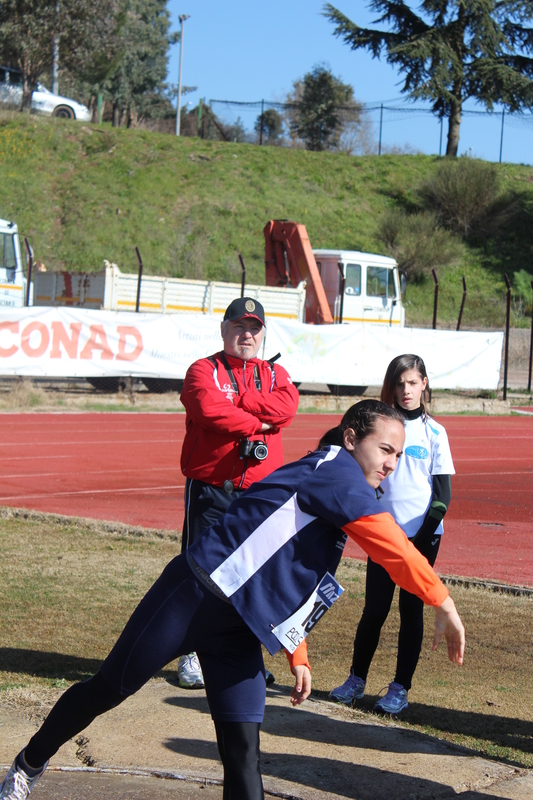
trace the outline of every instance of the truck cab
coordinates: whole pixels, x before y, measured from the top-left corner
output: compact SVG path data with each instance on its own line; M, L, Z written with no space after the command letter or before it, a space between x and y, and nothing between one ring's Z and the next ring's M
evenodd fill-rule
M378 323L403 327L405 323L405 313L402 303L398 266L394 259L386 256L353 251L317 249L313 251L321 279L334 322L355 323Z
M17 224L0 218L0 307L11 307L16 308L24 306L25 298L26 280L24 275Z

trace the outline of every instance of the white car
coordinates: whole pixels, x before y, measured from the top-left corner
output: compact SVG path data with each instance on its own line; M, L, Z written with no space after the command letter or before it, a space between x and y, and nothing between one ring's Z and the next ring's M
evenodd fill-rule
M52 93L39 82L32 96L31 112L44 115L86 121L91 121L91 113L87 107L75 101ZM22 77L19 70L9 67L0 67L0 103L4 108L19 109L22 101Z

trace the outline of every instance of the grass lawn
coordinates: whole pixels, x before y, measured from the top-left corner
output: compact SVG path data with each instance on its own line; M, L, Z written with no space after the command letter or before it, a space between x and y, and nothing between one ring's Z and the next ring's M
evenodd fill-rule
M0 699L40 718L64 687L95 672L135 606L166 563L179 551L179 535L166 532L162 534L96 522L74 521L31 513L25 518L0 518L0 636ZM451 590L467 629L466 665L460 669L448 663L443 645L436 654L430 651L433 612L427 608L427 635L403 724L468 747L482 755L525 767L533 767L533 702L531 692L531 665L533 650L530 624L533 598L494 594L489 590L455 587ZM346 592L311 634L309 642L315 694L322 697L346 678L349 669L353 634L364 603L364 564L345 558L337 575ZM388 619L368 680L368 696L359 704L364 713L370 713L378 692L393 679L398 618L395 610ZM266 657L266 664L275 673L278 683L291 685L291 677L284 656ZM163 679L175 678L175 664L159 675Z
M383 252L377 229L386 211L417 208L417 187L433 173L442 159L432 156L359 156L200 140L154 133L4 112L0 114L0 217L16 221L22 236L30 238L37 259L52 269L94 271L102 268L104 258L116 262L123 271L137 272L134 245L139 247L147 274L240 282L239 252L245 259L248 283L264 284L264 249L263 228L269 219L289 219L305 224L313 247ZM462 327L503 326L505 310L504 273L513 274L531 264L531 222L533 215L533 168L524 165L496 164L503 188L520 197L520 213L504 238L464 245L463 254L456 266L439 269L439 323L455 327L462 295L462 276L466 278L468 293ZM431 325L434 284L430 275L419 284L409 284L405 300L408 325ZM529 321L519 312L512 324L527 325Z

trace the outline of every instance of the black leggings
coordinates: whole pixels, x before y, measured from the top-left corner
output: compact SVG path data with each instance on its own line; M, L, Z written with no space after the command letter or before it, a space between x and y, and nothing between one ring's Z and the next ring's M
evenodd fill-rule
M115 707L136 691L161 668L181 654L197 650L203 671L207 697L216 728L218 745L225 773L224 800L262 800L263 794L259 763L259 729L263 716L266 691L261 647L260 643L231 605L218 598L197 581L187 563L185 555L180 555L171 562L138 606L99 672L90 679L70 687L60 698L26 748L25 757L29 766L37 768L43 764L67 741L89 725L95 717Z
M355 635L352 669L353 674L366 681L370 665L378 645L382 627L389 613L396 585L383 567L368 559L367 563L365 607ZM423 637L423 600L400 588L399 605L401 623L399 632L396 674L394 680L407 690L411 688L412 679L419 659ZM434 565L438 553L441 537L434 533L415 537L413 544L427 559L430 565Z

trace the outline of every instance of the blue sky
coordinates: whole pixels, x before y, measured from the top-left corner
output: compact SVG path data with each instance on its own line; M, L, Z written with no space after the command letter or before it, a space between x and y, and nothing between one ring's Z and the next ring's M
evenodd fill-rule
M353 86L355 98L362 103L408 104L400 90L400 76L383 60L379 61L362 51L354 52L332 34L333 27L321 14L323 0L175 0L167 0L173 30L179 30L179 14L190 14L185 24L182 83L188 86L198 86L197 91L182 98L182 103L196 105L199 98L241 101L283 101L295 81L319 63L325 63L335 75ZM440 125L437 119L429 114L408 112L384 112L382 140L385 147L409 147L414 150L430 154L439 152ZM499 161L502 114L500 108L492 117L464 115L458 152L493 161ZM505 116L502 161L533 164L533 115L528 113L521 118ZM335 5L360 25L371 26L373 18L363 0L339 0ZM246 127L251 130L258 111L214 106L214 110L226 121L234 122L239 114ZM168 82L177 84L179 61L179 45L174 45L170 53ZM370 115L377 139L379 111ZM464 108L479 112L485 109L469 100ZM445 122L441 150L445 152L447 127Z

